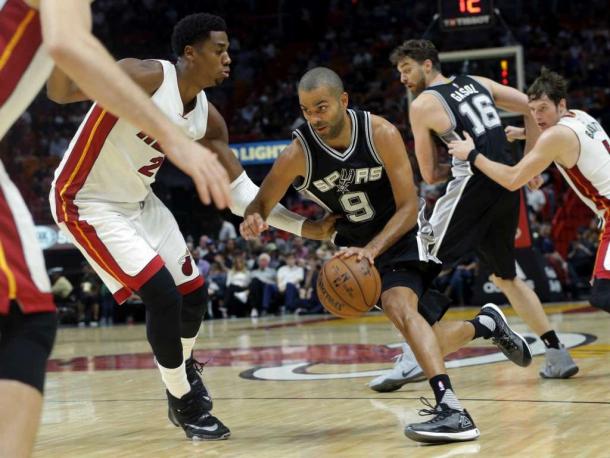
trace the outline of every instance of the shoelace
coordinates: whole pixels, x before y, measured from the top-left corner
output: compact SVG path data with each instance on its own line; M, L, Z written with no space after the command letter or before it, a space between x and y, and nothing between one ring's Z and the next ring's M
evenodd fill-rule
M492 342L497 345L499 345L506 349L511 353L518 350L518 348L514 341L508 335L504 334L499 337L494 337L492 338Z
M202 363L197 360L193 357L192 356L190 364L189 365L194 368L197 373L201 375L203 371L204 366L208 363L209 363L209 360L206 361Z
M421 409L417 412L421 416L435 415L435 417L425 422L426 423L433 423L444 419L452 413L451 409L443 409L439 406L433 406L428 399L424 397L419 397L419 401L430 409Z

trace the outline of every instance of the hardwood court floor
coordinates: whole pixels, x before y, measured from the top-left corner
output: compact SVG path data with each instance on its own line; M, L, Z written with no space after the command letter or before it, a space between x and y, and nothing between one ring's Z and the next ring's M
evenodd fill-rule
M578 303L545 306L564 342L578 346L570 350L580 367L580 372L570 380L541 380L537 374L544 357L538 355L530 367L522 369L502 359L486 341L474 342L448 360L449 371L456 392L482 432L479 441L451 445L423 446L407 439L402 433L405 423L419 421L420 395L434 399L427 382L412 383L393 393L381 394L370 390L365 384L375 375L392 366L391 357L397 353L401 339L384 316L373 314L361 319L342 320L316 317L229 320L204 323L196 347L196 356L203 361L210 359L203 374L214 398L214 413L233 430L228 441L194 443L186 440L182 431L168 423L164 390L145 339L145 329L142 325L107 328L60 330L47 377L45 408L34 457L327 457L453 457L457 456L586 457L610 456L610 316ZM460 319L473 317L475 309L451 310L447 318ZM529 336L520 319L504 309L517 330ZM531 349L542 353L539 340Z

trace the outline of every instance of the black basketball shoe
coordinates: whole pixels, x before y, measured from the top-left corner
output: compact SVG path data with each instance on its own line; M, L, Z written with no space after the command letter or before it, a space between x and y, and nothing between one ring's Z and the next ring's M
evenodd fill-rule
M479 315L486 315L490 317L494 320L496 326L491 337L492 341L502 352L509 360L522 367L526 367L530 365L532 361L532 354L526 339L511 329L502 311L495 304L489 303L482 307Z
M192 390L181 398L177 398L173 396L166 390L169 405L174 417L185 432L187 438L194 440L220 440L227 439L231 434L229 429L218 419L210 414L204 407L204 403L199 394Z
M201 397L203 406L206 411L211 411L213 407L213 402L208 390L203 381L202 374L205 363L200 363L191 356L185 362L185 364L187 379L191 387L191 390L198 394L197 395ZM178 421L173 414L172 410L168 405L168 418L176 427L180 426Z
M425 422L409 424L405 427L404 434L409 438L418 442L439 444L443 443L475 440L479 437L480 433L469 414L466 410L460 411L449 407L443 403L433 407L427 399L422 397L420 401L430 409L420 409L419 415L423 416L430 415L434 417Z

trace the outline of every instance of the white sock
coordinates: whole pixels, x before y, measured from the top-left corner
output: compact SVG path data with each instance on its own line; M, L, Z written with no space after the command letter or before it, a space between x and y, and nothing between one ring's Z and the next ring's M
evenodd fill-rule
M191 357L192 350L194 346L197 336L197 334L195 337L189 338L181 338L181 340L183 351L183 357L184 361L185 361Z
M184 360L178 368L166 368L162 366L157 362L157 365L161 373L162 379L168 391L176 398L180 398L190 391L191 388L188 382L185 369Z
M451 389L447 389L443 395L441 402L445 404L449 407L453 409L461 411L464 410L459 401L455 395L455 394Z

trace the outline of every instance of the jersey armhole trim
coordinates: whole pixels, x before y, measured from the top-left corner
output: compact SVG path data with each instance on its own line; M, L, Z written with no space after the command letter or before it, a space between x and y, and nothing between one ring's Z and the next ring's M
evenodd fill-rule
M562 123L560 119L560 122L557 124L563 126L571 130L575 136L579 144L578 155L578 157L576 162L573 167L568 168L560 164L557 165L559 165L567 171L572 169L578 166L578 163L581 157L582 147L582 145L578 133L573 127L566 123Z
M302 133L298 130L293 131L293 138L295 138L300 142L305 155L306 161L306 169L304 178L302 183L298 186L294 186L295 191L302 191L308 188L310 184L311 179L312 165L312 156L306 141Z
M379 165L384 166L383 162L374 145L374 141L372 125L372 120L371 116L369 112L364 111L365 123L364 121L365 133L365 138L370 151L373 158Z
M438 99L449 118L451 125L450 129L455 130L457 126L457 123L454 115L446 101L442 95L438 92L434 90L427 90L423 93L428 93L432 95Z

